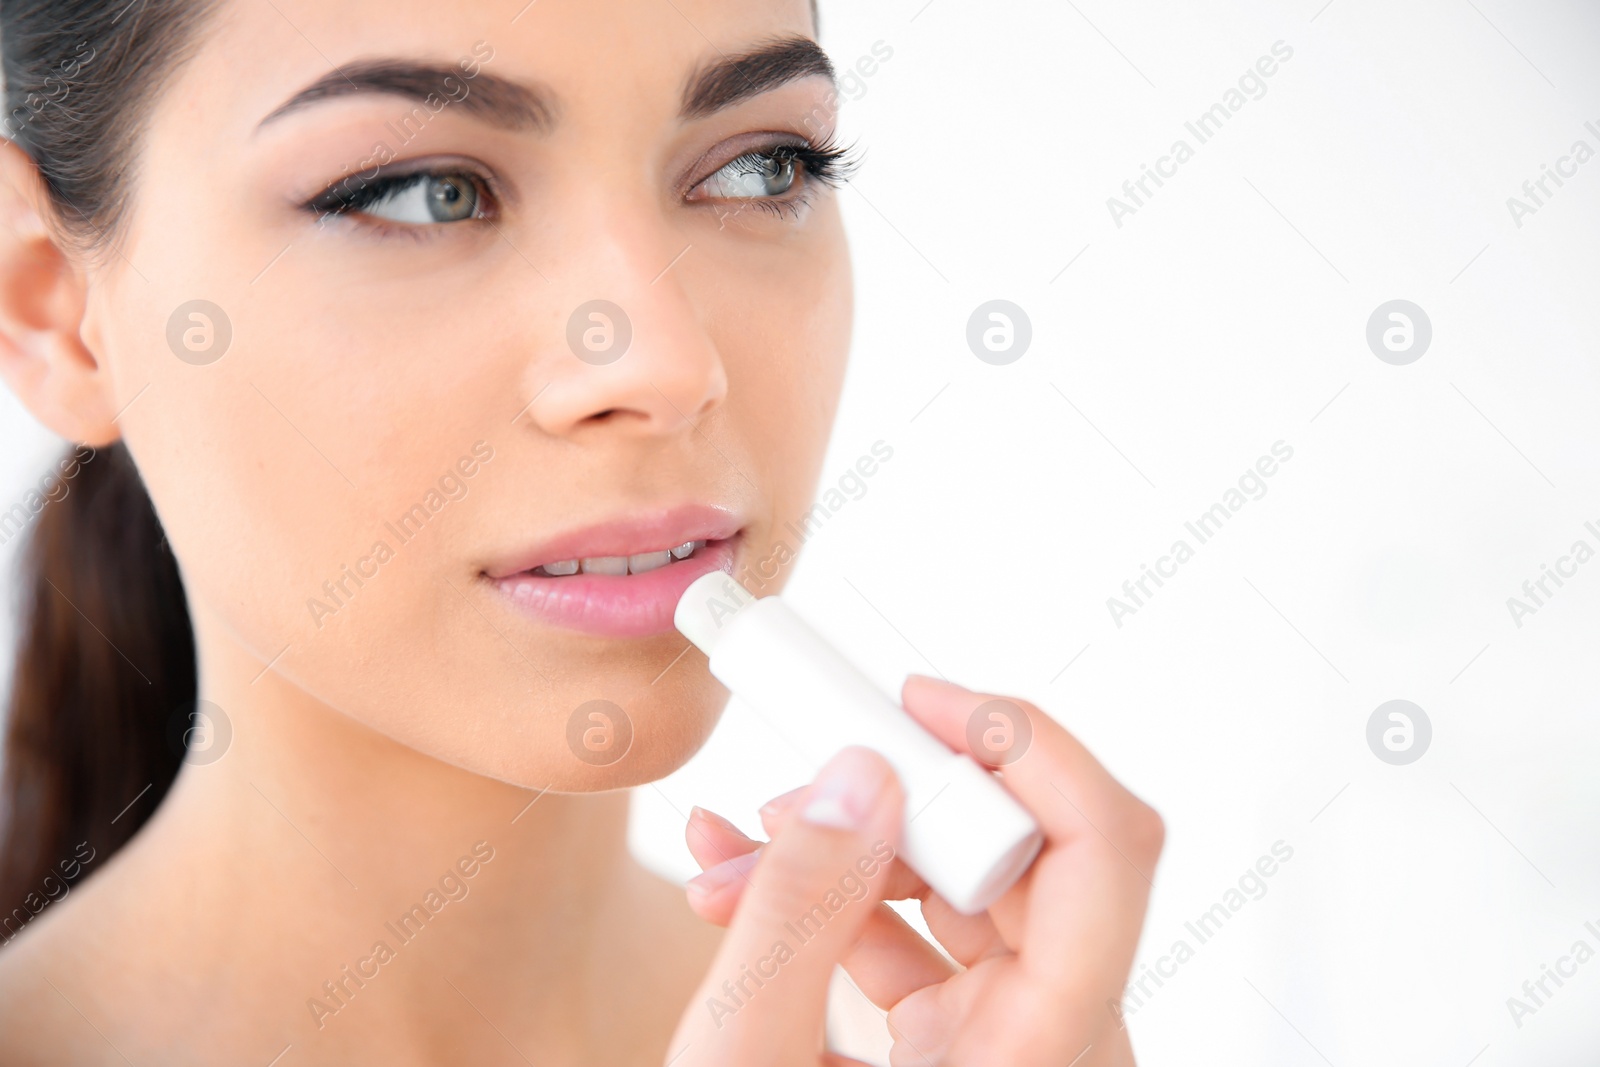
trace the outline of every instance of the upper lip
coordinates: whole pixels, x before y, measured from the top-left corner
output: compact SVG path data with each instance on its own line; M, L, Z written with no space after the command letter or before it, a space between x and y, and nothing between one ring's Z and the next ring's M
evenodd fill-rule
M505 578L548 563L588 558L627 556L668 549L693 541L723 540L732 536L743 526L739 516L727 506L700 503L691 503L641 511L611 520L559 533L486 569L489 578Z

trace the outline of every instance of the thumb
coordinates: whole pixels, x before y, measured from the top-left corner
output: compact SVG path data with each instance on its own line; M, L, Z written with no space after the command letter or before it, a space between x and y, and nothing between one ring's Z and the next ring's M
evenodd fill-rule
M740 1064L815 1063L820 1049L829 983L836 967L853 947L883 896L899 843L903 798L899 782L883 757L868 749L849 746L823 766L801 806L761 852L715 960L685 1018L673 1047L693 1050L690 1062Z

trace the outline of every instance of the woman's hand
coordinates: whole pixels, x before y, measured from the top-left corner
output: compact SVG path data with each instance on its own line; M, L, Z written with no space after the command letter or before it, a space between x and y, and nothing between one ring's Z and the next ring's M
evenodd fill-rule
M755 842L715 815L696 809L687 828L690 849L705 870L688 885L691 905L703 918L730 928L715 961L679 1026L670 1050L672 1066L790 1067L855 1063L822 1050L828 984L835 964L842 964L865 995L888 1013L893 1064L1028 1067L1121 1067L1134 1061L1118 1007L1141 929L1164 832L1160 816L1120 785L1066 730L1029 703L1009 700L1029 721L1032 739L1026 751L1000 768L1004 782L1041 824L1046 842L1030 870L984 914L961 916L898 860L881 861L898 839L903 793L885 760L863 748L844 749L811 783L770 803L760 813L771 842ZM996 698L915 674L902 687L906 710L953 749L985 759L967 745L968 719L979 706ZM930 930L959 967L905 923L883 900L917 897Z

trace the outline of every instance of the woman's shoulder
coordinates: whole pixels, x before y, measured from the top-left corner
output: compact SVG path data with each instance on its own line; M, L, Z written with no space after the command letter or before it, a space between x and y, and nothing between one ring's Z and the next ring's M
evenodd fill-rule
M120 1055L99 1032L92 1019L100 997L64 979L65 975L83 973L92 953L78 921L76 902L70 896L47 907L14 932L7 928L8 938L0 949L0 1033L6 1034L6 1067L43 1067L47 1065L121 1063Z
M44 904L29 910L29 918L0 945L0 1034L5 1034L5 1065L126 1063L116 1035L133 1020L148 1020L161 1001L180 996L170 973L147 948L140 952L140 938L169 938L181 918L165 912L182 909L153 908L150 895L138 893L142 833L95 865L99 868Z

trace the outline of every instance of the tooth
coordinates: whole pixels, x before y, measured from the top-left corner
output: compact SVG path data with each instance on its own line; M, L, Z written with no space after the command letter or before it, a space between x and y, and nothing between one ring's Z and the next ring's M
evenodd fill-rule
M670 554L677 559L683 559L690 555L700 544L700 542L692 541L685 543L670 550Z
M632 555L628 557L628 567L629 573L637 574L646 572L666 566L671 560L671 552L667 550Z
M628 557L615 556L613 557L597 557L585 558L581 560L581 568L584 573L594 573L606 575L626 575L628 571Z
M562 576L576 574L581 566L578 560L567 560L544 564L542 568L546 574L553 576Z

